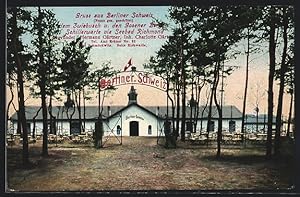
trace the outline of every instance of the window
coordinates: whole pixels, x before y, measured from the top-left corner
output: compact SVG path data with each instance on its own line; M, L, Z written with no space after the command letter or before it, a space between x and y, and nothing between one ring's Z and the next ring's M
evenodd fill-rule
M56 134L56 120L54 119L51 120L53 121L48 121L48 130L50 133L51 134Z
M236 130L235 126L236 128L236 122L231 120L229 122L229 132L234 132Z
M31 124L30 123L26 123L27 125L27 129L28 135L31 134Z
M187 121L189 122L186 122L186 131L188 131L192 132L193 128L193 125L191 121Z
M148 127L148 135L152 135L152 126L150 124Z
M166 120L164 123L164 133L166 134L170 134L172 128L171 127L171 122L169 121L167 122Z
M72 121L71 120L70 127L70 134L72 135L73 134L77 135L81 133L81 125L79 121L74 121L76 120Z
M121 129L120 125L117 125L117 135L120 135L121 131Z
M215 129L214 121L210 121L209 124L209 131L214 131Z

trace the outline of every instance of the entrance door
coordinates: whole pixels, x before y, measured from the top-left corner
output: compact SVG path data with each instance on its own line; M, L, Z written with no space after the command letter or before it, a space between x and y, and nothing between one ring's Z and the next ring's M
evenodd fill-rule
M137 121L131 121L130 124L130 136L139 136L139 126Z
M71 136L73 134L77 135L75 134L80 134L81 132L81 125L79 121L71 121L70 128L70 132Z

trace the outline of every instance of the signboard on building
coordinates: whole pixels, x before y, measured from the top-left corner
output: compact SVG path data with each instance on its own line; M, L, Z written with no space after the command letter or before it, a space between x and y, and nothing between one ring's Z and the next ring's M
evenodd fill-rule
M161 77L157 76L153 74L139 71L130 72L132 71L128 72L123 72L119 73L113 77L109 78L104 78L100 79L99 84L100 90L104 90L111 86L115 87L118 86L130 84L144 85L153 87L160 90L165 91L167 90L167 81Z

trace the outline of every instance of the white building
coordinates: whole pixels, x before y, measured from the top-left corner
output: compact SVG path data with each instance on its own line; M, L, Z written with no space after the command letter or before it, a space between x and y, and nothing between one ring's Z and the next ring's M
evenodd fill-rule
M118 136L164 136L164 124L167 114L167 106L142 106L137 103L137 93L133 86L132 86L128 95L129 101L127 106L103 106L102 113L105 135L113 134ZM79 115L77 107L68 109L62 106L52 106L52 115L55 117L50 121L50 115L48 113L48 127L50 132L50 122L52 123L52 130L50 133L65 135L78 134L83 131L80 127ZM232 132L240 130L242 114L235 106L223 106L222 112L223 114L223 129ZM35 131L36 135L42 134L42 110L37 113L40 107L38 106L26 106L26 115L29 132L31 135ZM86 106L85 109L81 106L81 114L82 124L87 132L92 132L95 128L95 124L99 116L99 110L98 106ZM208 107L200 106L199 111L199 115L197 119L197 127L195 131L206 130L207 123ZM194 119L189 117L191 117L191 107L186 106L186 130L191 132ZM217 131L217 123L218 113L216 107L212 105L212 117L210 127L212 131ZM17 133L17 113L14 113L11 118L12 124L11 129L13 133ZM171 118L172 111L170 106L169 109L168 116ZM175 118L176 116L176 108L175 110Z

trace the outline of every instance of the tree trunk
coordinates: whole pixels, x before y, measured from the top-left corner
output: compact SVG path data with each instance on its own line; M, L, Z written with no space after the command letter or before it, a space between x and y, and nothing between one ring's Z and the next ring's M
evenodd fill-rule
M218 65L215 71L215 82L214 86L215 86L213 94L214 94L214 100L218 113L218 124L217 141L217 153L216 157L219 158L220 158L221 152L221 147L222 129L222 109L218 103L217 98L217 88L219 80L219 74L220 64L218 61L217 65Z
M250 40L249 35L249 26L247 29L247 44L246 61L246 68L245 83L245 87L243 103L242 120L241 129L241 133L243 133L242 138L242 142L244 142L245 138L244 136L246 136L246 132L244 131L245 123L245 115L247 99L248 82L249 64L249 51L250 47L249 38Z
M194 128L193 124L194 125L193 110L193 109L196 110L195 107L196 107L194 101L195 103L194 96L194 90L193 83L194 83L192 80L192 85L191 89L192 91L192 95L190 101L190 106L189 104L190 108L190 115L189 120L190 118L190 124L192 124L192 130L189 132L193 133Z
M183 41L182 43L183 36L181 36L181 49L180 53L181 59L180 63L181 65L181 82L183 90L182 95L182 112L181 129L181 141L185 141L185 134L186 126L185 128L186 118L186 75L183 54ZM182 27L182 24L181 25Z
M10 91L11 93L11 98L9 102L8 101L6 116L7 120L6 123L6 127L8 130L8 126L9 114L9 109L13 101L14 97L14 95L11 82L9 81L11 80L9 77L8 81L9 80L8 82Z
M266 151L266 155L267 159L270 159L272 154L272 137L273 109L273 85L275 69L275 52L276 48L275 37L275 29L276 29L274 20L272 21L270 25L269 36L269 56L270 66L269 75L268 94L268 121L267 136Z
M193 116L193 120L194 124L193 131L195 133L197 129L197 126L199 114L199 105L200 95L201 89L199 85L199 76L196 78L198 78L197 82L198 86L196 84L196 86L195 90L196 88L195 94L196 92L195 106L195 110Z
M13 12L12 17L13 28L12 29L12 42L15 60L17 65L17 80L19 89L18 94L19 109L18 118L18 122L21 122L20 126L22 126L23 133L22 137L23 139L23 146L22 159L23 165L24 167L28 166L29 162L28 141L28 135L26 118L25 111L24 90L23 71L21 58L19 54L17 43L17 35L16 35L18 30L17 23L17 8L13 7L15 8L12 8Z
M18 73L18 82L20 83L19 87L20 87L19 103L20 119L21 123L23 134L22 136L23 140L23 165L26 166L29 164L29 159L28 142L28 137L27 124L25 112L24 92L24 87L23 85L22 72ZM18 68L21 69L21 66Z
M43 81L41 87L40 86L41 90L42 107L43 125L43 143L42 152L42 156L48 156L48 134L47 115L46 95L45 86L45 77L41 77L43 78L41 80Z
M81 89L79 89L79 93L78 102L79 105L78 106L79 119L80 125L80 135L82 132L82 123L81 108Z
M266 121L266 114L264 112L264 122L263 129L263 133L265 133L265 129Z
M78 113L78 117L80 125L80 133L78 134L81 134L82 123L81 125L82 121L81 114L81 107L80 100L81 96L80 98L81 92L79 89L78 96L77 98L77 93L75 93L75 100L77 107Z
M211 119L212 111L212 105L213 97L215 89L214 90L215 86L216 79L215 77L213 84L213 88L212 86L211 92L209 104L209 108L207 120L207 139L209 135L210 127L209 129Z
M101 97L100 92L100 85L99 83L98 92L98 118L100 118L101 114L100 116L101 110L100 111L101 106L101 100L100 95ZM98 80L100 84L100 76L98 76Z
M172 127L174 134L175 141L177 139L177 135L175 125L176 124L175 119L175 98L172 99L171 95L169 93L169 97L172 102L172 121L173 129ZM173 86L174 88L174 84L173 82Z
M38 115L38 114L42 108L43 107L40 107L33 118L33 123L34 121L33 128L33 132L32 137L35 138L36 130L36 118Z
M21 129L22 131L21 120L20 122L21 118L20 112L18 109L17 114L18 119L17 126L17 134L22 134ZM18 99L19 101L19 96L18 94ZM19 95L20 93L18 92ZM20 104L19 107L20 109Z
M257 105L256 110L256 132L258 133L259 132L258 125L259 113L259 109Z
M176 139L177 139L179 135L179 131L180 117L180 92L179 85L177 82L177 96L176 94L177 98L177 103L176 101L177 107L176 105L177 109L176 118L177 119L176 126Z
M282 118L281 120L282 112L283 96L284 92L285 78L285 74L287 70L286 60L287 50L287 34L288 22L285 13L286 10L284 10L283 13L284 22L283 33L283 49L281 62L280 75L280 83L278 99L277 111L276 120L276 130L275 135L274 152L275 156L278 156L280 153L280 135L282 123Z
M288 124L286 136L290 137L289 136L290 131L291 119L292 112L293 98L293 92L291 92L290 95L291 96L290 105L288 119Z
M86 113L85 98L85 91L83 87L83 120L84 118L83 123L83 129L85 133L86 129L86 123L85 125L86 121Z
M41 94L42 115L43 117L43 139L42 152L42 156L48 156L48 123L46 99L46 75L47 69L45 64L44 63L44 55L42 50L43 46L43 39L42 41L43 36L43 32L41 31L41 27L39 27L38 32L39 52L39 66L38 71L40 75L40 79L39 86ZM42 16L40 7L38 7L38 18L40 24L42 20Z
M21 134L22 125L21 127L21 121L18 120L21 120L20 111L20 110L16 110L18 119L17 126L17 134ZM18 106L19 108L20 109L20 105L19 101L20 97L19 94L20 96L20 90L18 80L16 85L17 87Z
M185 134L186 126L185 128L186 118L186 87L185 74L185 70L183 67L183 79L182 77L183 82L183 86L182 103L182 114L181 131L181 141L185 141Z
M169 75L167 78L167 100L168 98L171 102L172 110L172 120L173 128L174 128L174 115L175 117L174 110L174 102L169 93ZM171 131L171 135L170 137L173 139L170 139L171 145L172 147L176 147L176 142L175 137L176 139L176 133L174 133L174 129L173 129ZM169 119L168 110L169 112L168 108L169 108L167 105L167 118L166 120L168 125L169 123ZM169 138L168 140L167 138L168 136L166 135L165 134L166 138L166 147L168 147Z
M297 139L296 140L297 135L294 133L296 132L295 129L296 131L295 126L296 122L295 124L296 119L295 121L296 109L296 100L295 98L293 102L294 104L294 112L292 113L294 113L293 117L294 117L292 121L293 123L292 130L295 142ZM295 88L295 83L294 86Z
M174 127L174 118L175 114L174 109L174 102L169 93L169 80L167 77L167 96L170 101L171 101L172 111L172 118L173 124L172 122L173 125L173 129ZM167 113L168 113L168 109L167 108ZM173 131L171 132L174 132L174 128ZM167 119L168 117L168 116L167 114Z
M52 96L50 95L49 103L48 110L50 117L50 133L53 134L54 134L53 131L54 130L53 127L53 122L52 107Z
M200 87L200 84L197 88L196 95L197 100L196 98L196 107L194 117L194 132L196 132L198 123L199 113L200 107L200 103L201 91L205 84L203 81L203 83ZM202 117L201 119L201 130L202 128ZM199 77L198 78L199 80Z
M74 103L72 103L72 108L73 110L70 116L69 123L70 121L70 135L71 133L71 126L74 113L75 115L76 108ZM74 101L74 92L72 89L71 97L72 95L72 99L70 100Z
M203 116L208 104L209 100L208 98L209 94L208 95L206 90L206 95L207 95L206 99L207 97L206 101L205 106L204 106L202 111L201 114L200 129L200 134L202 132L203 126Z

